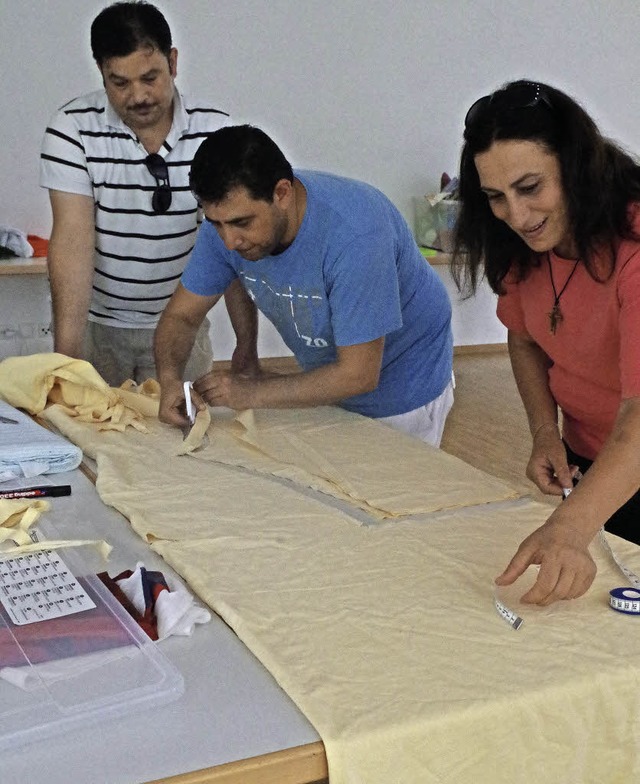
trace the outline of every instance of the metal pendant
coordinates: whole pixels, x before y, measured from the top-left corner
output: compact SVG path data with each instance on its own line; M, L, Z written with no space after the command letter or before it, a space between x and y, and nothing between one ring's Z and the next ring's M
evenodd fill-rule
M563 316L558 302L555 302L553 307L551 311L548 315L549 321L549 326L551 334L555 335L558 326L563 320Z

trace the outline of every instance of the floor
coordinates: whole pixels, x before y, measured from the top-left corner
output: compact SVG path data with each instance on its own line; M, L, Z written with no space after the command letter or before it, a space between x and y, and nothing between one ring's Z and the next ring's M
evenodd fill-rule
M508 481L512 486L526 493L538 493L535 487L526 477L525 472L531 449L531 438L525 413L515 383L506 351L478 354L463 354L454 356L454 370L456 378L455 402L446 424L441 447L446 451L485 471Z

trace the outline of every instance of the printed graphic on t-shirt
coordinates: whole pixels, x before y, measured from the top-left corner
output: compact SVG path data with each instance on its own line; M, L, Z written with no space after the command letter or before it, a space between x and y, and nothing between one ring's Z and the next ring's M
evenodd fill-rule
M266 317L280 329L287 331L292 338L297 339L310 349L316 348L322 349L334 344L329 317L328 305L325 296L318 290L299 290L290 285L280 289L274 287L270 281L247 272L241 272L243 283L249 295Z

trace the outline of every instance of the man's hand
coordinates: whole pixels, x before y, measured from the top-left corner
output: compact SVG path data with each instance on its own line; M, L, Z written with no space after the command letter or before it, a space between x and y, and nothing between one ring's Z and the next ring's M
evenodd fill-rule
M189 420L186 414L186 405L183 382L177 379L169 382L165 380L161 386L161 396L158 416L161 421L174 426L182 428L190 424ZM204 407L204 403L195 396L192 399L198 411Z
M253 348L246 349L237 345L233 352L231 360L231 372L236 375L240 375L249 378L257 378L262 375L262 371L257 353Z
M596 575L596 566L588 550L589 542L581 531L564 523L559 523L549 520L524 540L506 569L495 581L497 585L511 585L531 564L540 564L540 569L536 582L529 591L522 596L523 602L545 606L562 599L572 599L583 595L591 585Z
M205 375L194 382L193 388L206 403L211 406L224 406L236 410L244 410L254 407L253 396L259 382L256 378L252 378L225 371L216 371Z

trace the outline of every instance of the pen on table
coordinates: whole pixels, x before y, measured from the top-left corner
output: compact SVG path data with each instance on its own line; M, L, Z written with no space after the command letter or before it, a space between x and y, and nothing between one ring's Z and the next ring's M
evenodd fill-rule
M13 490L0 490L0 499L12 499L29 498L50 497L69 496L71 493L71 485L47 486L41 486L25 488L20 488Z

